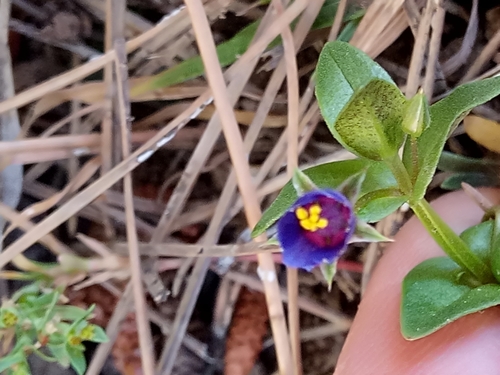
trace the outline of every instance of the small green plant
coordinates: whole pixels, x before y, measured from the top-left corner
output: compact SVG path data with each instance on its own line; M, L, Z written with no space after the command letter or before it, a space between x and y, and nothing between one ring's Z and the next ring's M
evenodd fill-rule
M500 211L493 207L486 212L483 222L457 235L437 214L424 197L439 164L441 169L456 173L448 184L455 187L460 179L478 179L490 165L470 159L454 158L442 153L447 138L463 118L476 106L484 103L500 94L500 76L459 86L450 95L430 106L421 91L412 98L405 98L386 71L362 52L345 42L336 41L326 44L320 56L316 72L317 80L316 94L321 111L328 128L339 143L358 157L356 159L325 164L296 173L295 179L287 184L252 231L256 237L278 221L278 239L283 250L284 264L309 270L314 266L320 266L328 282L332 280L338 258L343 254L346 244L354 240L369 241L384 240L367 224L380 220L395 211L404 203L408 204L427 230L448 256L426 260L409 272L402 285L401 320L401 333L407 340L414 340L430 334L460 317L500 304ZM460 165L481 164L476 175L463 175ZM355 228L363 228L357 239ZM351 209L355 216L356 224L352 222Z
M33 282L17 291L10 299L3 301L0 310L0 337L2 338L4 351L9 352L0 359L0 372L14 375L31 374L27 359L31 355L36 355L48 362L56 362L65 367L71 366L78 374L82 375L86 368L86 361L84 355L85 346L81 342L90 341L98 343L107 341L107 336L102 328L88 322L92 317L93 306L86 310L66 304L67 300L63 293L62 288L54 288L46 287L40 282Z

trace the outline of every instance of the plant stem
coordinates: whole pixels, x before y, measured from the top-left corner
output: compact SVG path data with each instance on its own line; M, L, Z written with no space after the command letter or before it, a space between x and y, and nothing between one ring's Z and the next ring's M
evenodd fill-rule
M412 136L411 136L410 140L411 152L412 167L411 174L411 179L413 185L416 180L418 175L419 164L417 138Z
M473 253L461 238L446 224L425 199L420 200L410 204L412 209L424 226L434 239L451 259L459 265L463 269L467 271L483 284L495 282L490 269L477 255Z
M400 189L405 195L410 196L413 189L411 180L409 176L408 172L405 167L399 156L400 155L396 155L390 159L386 160L387 164L390 168L398 183Z

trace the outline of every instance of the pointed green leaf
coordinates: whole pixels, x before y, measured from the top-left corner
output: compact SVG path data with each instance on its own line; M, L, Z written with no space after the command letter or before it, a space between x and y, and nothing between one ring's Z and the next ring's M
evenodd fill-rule
M456 173L446 178L440 185L441 188L447 190L458 190L462 188L461 185L462 183L466 183L474 187L489 187L498 186L500 180L494 175L488 175L481 172L465 172L461 173Z
M488 101L500 94L500 77L492 78L465 84L457 88L448 96L431 106L430 111L430 125L417 140L418 158L418 173L413 174L417 176L414 187L413 196L413 200L418 200L423 197L429 184L433 177L446 141L450 133L467 114L471 109ZM411 150L410 141L405 146L405 156L404 158L406 166L411 168L410 158Z
M81 308L75 306L69 305L56 305L54 308L54 313L60 317L63 320L69 321L80 320L88 316L88 312L85 310Z
M336 41L327 43L324 47L320 55L316 71L317 79L316 90L316 94L321 112L323 117L330 128L335 124L340 113L348 103L356 92L365 86L371 81L375 79L380 79L392 83L393 82L388 73L380 66L364 53L358 49L345 42Z
M468 172L472 171L477 172L492 173L496 173L500 167L500 162L492 159L476 158L468 157L446 151L443 151L440 157L437 169L447 172Z
M87 341L90 341L98 343L108 342L109 340L104 330L99 326L93 324L89 326L91 326L93 330L93 336Z
M66 349L66 345L65 344L55 345L49 344L47 345L50 351L54 358L56 358L58 363L63 367L65 368L69 367L70 363L70 358L68 353Z
M25 359L25 357L22 352L18 352L9 354L10 355L5 356L2 358L0 358L0 373L8 369L12 366L19 363L23 362Z
M325 118L330 129L337 140L348 150L359 156L375 160L384 160L396 155L406 136L401 125L406 105L406 100L397 86L384 80L374 79L365 86L354 93L351 99L345 106L334 123Z
M177 84L202 76L204 73L204 65L201 57L198 55L186 60L150 78L139 86L134 88L132 93L136 95L141 93L159 89ZM238 58L246 52L257 30L260 20L250 24L238 32L230 39L218 45L216 49L218 59L221 67L226 67L234 63ZM321 9L312 27L313 30L330 26L332 25L338 5L338 0L327 0ZM339 36L339 40L349 40L363 13L352 9L344 15L344 20L349 22ZM281 38L277 37L268 47L268 49L281 44Z
M78 348L72 347L74 346L67 345L67 350L69 357L70 363L73 368L78 374L79 375L83 375L85 372L87 366L83 351Z

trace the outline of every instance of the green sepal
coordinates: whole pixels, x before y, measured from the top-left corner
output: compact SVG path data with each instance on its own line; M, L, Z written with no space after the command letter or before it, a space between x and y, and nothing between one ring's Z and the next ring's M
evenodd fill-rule
M385 236L380 233L372 226L365 222L358 220L356 224L355 232L351 238L348 243L368 242L372 243L373 242L393 242L393 240Z
M364 181L366 177L366 168L358 173L355 174L349 177L342 183L341 183L337 189L346 197L348 198L350 202L354 205L358 198Z
M332 263L328 263L324 262L320 264L320 269L324 278L327 283L328 287L328 291L331 291L332 284L337 270L337 261L336 261Z
M295 190L298 196L300 196L310 191L317 190L318 188L308 176L297 167L294 171L292 178L292 183Z

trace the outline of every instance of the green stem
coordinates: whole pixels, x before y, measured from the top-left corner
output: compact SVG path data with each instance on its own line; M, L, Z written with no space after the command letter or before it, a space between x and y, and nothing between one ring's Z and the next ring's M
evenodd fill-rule
M410 196L412 191L412 183L410 178L408 172L405 167L398 154L391 158L392 159L385 160L390 168L397 181L400 189L404 195Z
M434 239L451 259L459 265L463 269L467 271L483 284L495 282L490 269L477 255L473 253L462 239L446 224L425 199L422 199L411 204L411 208Z
M411 161L412 163L411 176L412 186L417 179L419 167L418 150L417 138L413 136L412 135L410 139L411 153Z

